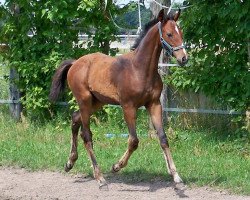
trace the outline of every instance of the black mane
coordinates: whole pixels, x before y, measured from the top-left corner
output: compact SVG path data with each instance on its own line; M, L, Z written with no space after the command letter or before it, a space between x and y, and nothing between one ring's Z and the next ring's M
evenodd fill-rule
M152 20L148 22L148 23L144 25L143 29L140 34L138 38L137 38L135 42L131 48L131 50L132 50L136 49L139 45L141 41L145 36L150 29L152 27L158 22L158 18L157 20L156 18Z
M157 23L158 23L159 20L156 18L150 21L146 24L144 25L143 29L140 34L138 38L137 38L135 42L131 48L131 50L133 50L137 48L142 40L150 29ZM176 13L172 11L165 17L164 21L171 20L175 19L174 18L174 14Z

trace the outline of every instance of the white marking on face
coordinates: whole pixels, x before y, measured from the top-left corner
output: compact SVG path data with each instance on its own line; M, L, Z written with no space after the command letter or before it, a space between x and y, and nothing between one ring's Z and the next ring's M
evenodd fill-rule
M185 48L183 48L183 52L186 57L187 57L187 53ZM183 46L184 46L183 42L182 45Z
M176 31L178 35L180 35L178 27L175 25L175 31Z

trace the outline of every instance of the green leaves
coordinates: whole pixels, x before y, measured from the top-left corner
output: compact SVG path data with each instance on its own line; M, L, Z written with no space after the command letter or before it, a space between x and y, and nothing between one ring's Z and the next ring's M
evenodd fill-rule
M50 0L44 1L30 0L32 1L20 0L6 0L7 7L0 7L0 43L5 43L9 44L10 49L5 55L5 59L9 61L9 66L17 69L20 78L18 84L23 95L22 102L28 113L38 114L51 112L50 104L47 97L49 92L52 77L56 68L62 60L70 58L77 58L85 54L96 51L101 51L106 53L113 52L109 47L110 41L115 40L116 29L113 24L109 19L109 14L103 10L100 1L96 0L91 1L83 0L70 0L54 1ZM86 33L95 37L89 39L89 45L85 50L82 45L79 45L78 33ZM113 4L109 2L106 9L112 11L115 15L119 9Z
M250 6L249 2L243 2L230 0L216 1L212 4L210 1L190 0L192 6L185 10L182 16L182 26L185 40L189 43L198 46L188 52L191 58L190 67L185 69L175 69L168 80L178 88L191 88L196 92L201 89L205 94L213 97L223 103L236 110L240 110L244 111L250 107L250 75L246 66L248 61L247 40L249 43L249 39L250 25L249 27L250 16L248 13ZM198 47L201 43L207 45L204 47Z

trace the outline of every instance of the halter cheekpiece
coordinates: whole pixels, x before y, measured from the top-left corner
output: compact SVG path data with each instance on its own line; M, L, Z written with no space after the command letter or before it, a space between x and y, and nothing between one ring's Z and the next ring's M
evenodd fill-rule
M166 51L166 56L173 56L174 51L177 51L181 49L184 49L185 47L184 45L176 46L178 47L173 47L164 39L162 35L161 22L158 22L158 28L160 37L160 41L163 47Z

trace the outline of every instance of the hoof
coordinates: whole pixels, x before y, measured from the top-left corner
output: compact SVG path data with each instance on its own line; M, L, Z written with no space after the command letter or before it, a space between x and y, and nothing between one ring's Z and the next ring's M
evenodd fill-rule
M121 171L120 170L119 164L114 164L112 167L111 171L114 173L119 172L117 171Z
M65 172L69 172L73 167L74 166L68 163L66 163L64 168Z
M101 181L99 184L99 189L104 191L108 191L109 189L108 185L106 181Z
M181 179L177 173L174 175L174 181L177 185L179 183L183 183L182 179Z

